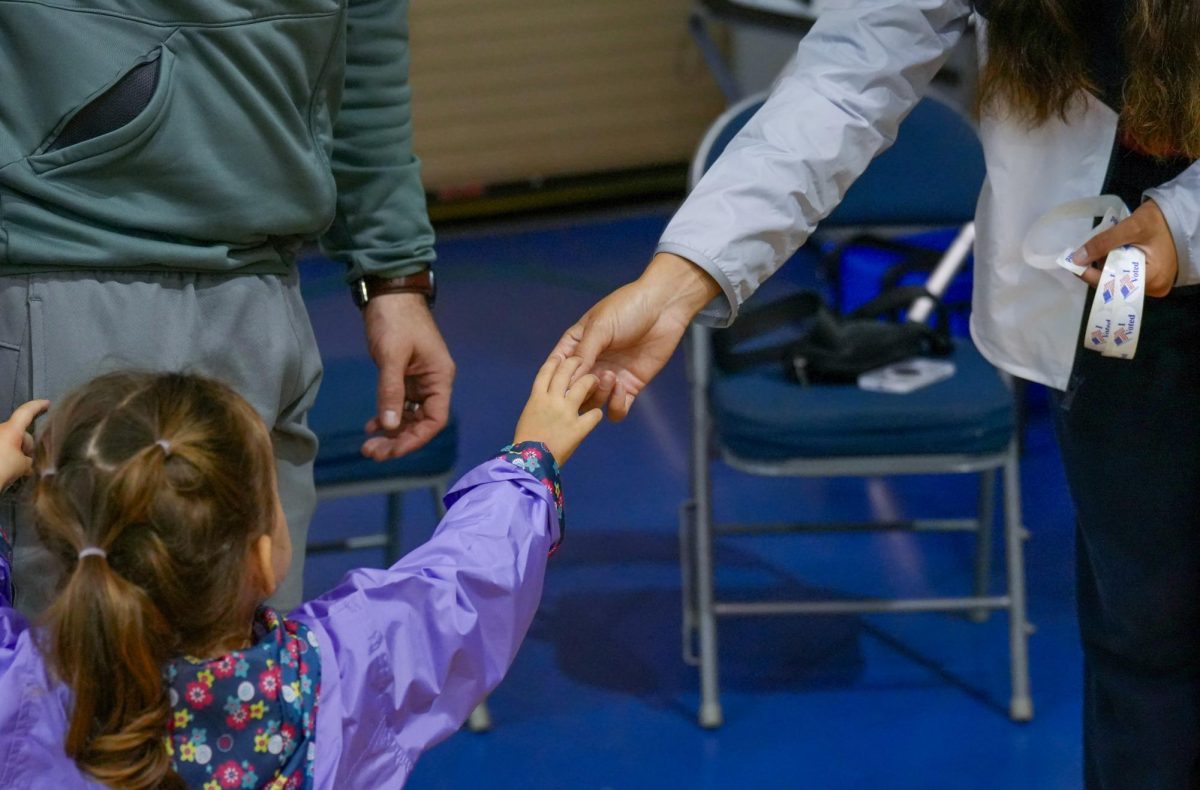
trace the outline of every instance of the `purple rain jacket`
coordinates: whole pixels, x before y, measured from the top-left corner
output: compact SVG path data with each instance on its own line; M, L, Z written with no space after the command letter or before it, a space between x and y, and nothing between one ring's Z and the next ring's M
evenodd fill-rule
M333 590L295 610L288 619L309 629L320 658L312 785L317 788L398 788L404 785L421 753L456 731L476 704L500 682L515 656L540 601L547 558L562 536L562 497L555 460L543 446L530 443L511 448L466 474L445 497L449 510L430 540L389 568L352 570ZM0 534L0 788L96 788L62 751L70 710L70 690L50 676L29 623L11 607L8 579L11 556ZM264 787L272 778L264 775L255 786Z

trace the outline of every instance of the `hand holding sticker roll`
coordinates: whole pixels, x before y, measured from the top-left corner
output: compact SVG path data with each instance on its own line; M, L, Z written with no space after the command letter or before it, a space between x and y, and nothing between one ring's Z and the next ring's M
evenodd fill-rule
M1148 201L1132 215L1117 195L1101 195L1062 203L1042 215L1027 231L1022 247L1022 253L1027 263L1036 268L1050 270L1062 268L1092 286L1094 292L1082 339L1083 347L1107 357L1133 359L1136 353L1142 328L1145 295L1165 295L1173 286L1178 267L1172 236L1158 206ZM1101 219L1082 246L1072 252L1070 248L1057 255L1047 251L1052 239L1061 239L1064 233L1084 232L1081 221L1092 222L1096 217ZM1147 262L1151 255L1155 258L1152 291Z
M1136 246L1145 253L1145 290L1148 296L1161 297L1169 293L1175 282L1178 270L1177 256L1170 230L1160 209L1153 200L1146 200L1133 213L1110 228L1097 234L1069 256L1071 263L1088 268L1079 276L1093 287L1100 287L1103 264L1111 251L1126 245Z

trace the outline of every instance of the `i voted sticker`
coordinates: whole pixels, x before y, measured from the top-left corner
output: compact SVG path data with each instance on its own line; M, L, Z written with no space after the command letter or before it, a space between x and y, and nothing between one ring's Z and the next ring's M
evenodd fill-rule
M1113 227L1123 219L1122 212L1110 206L1106 210L1100 222L1088 238L1088 240L1102 232ZM1081 276L1089 267L1085 265L1076 264L1072 258L1075 248L1067 248L1056 260L1056 264L1077 276Z
M1132 358L1137 346L1138 332L1140 328L1140 320L1134 312L1125 311L1117 320L1114 325L1110 342L1110 351L1109 356L1115 356L1123 358Z
M1093 313L1089 318L1089 328L1084 344L1093 350L1102 352L1108 345L1112 331L1112 315L1108 312L1101 314Z
M1073 263L1072 257L1073 249L1067 248L1056 260L1057 265L1067 270L1076 276L1081 276L1089 267L1083 266Z

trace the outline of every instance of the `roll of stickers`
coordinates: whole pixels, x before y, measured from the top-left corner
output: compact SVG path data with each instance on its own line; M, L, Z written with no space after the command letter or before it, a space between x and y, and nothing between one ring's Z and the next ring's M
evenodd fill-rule
M1110 251L1106 259L1090 310L1083 340L1084 347L1108 357L1132 359L1135 355L1141 330L1144 301L1145 253L1136 247L1127 245ZM1027 263L1041 269L1060 267L1079 277L1088 267L1074 264L1070 255L1083 241L1055 255L1043 251L1054 236L1053 228L1069 221L1102 221L1086 236L1085 241L1110 228L1129 216L1129 210L1117 196L1106 195L1061 204L1038 219L1024 238L1023 255Z

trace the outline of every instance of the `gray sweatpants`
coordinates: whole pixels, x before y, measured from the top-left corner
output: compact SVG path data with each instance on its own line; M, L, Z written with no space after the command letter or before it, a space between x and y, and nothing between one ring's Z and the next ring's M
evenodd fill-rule
M97 375L121 369L190 372L214 377L229 383L255 407L271 431L278 472L278 484L294 548L292 569L270 603L286 612L301 601L305 539L315 503L312 467L317 448L316 436L307 428L306 415L316 397L322 370L316 343L299 291L297 274L232 276L88 271L0 277L0 419L6 419L16 405L33 398L57 399ZM18 607L27 614L37 614L52 598L60 581L56 563L39 544L17 490L0 501L0 519L15 538L14 572Z

